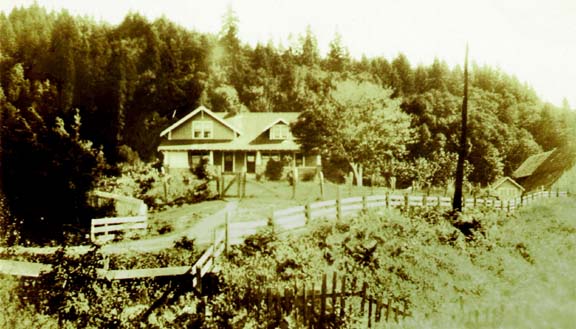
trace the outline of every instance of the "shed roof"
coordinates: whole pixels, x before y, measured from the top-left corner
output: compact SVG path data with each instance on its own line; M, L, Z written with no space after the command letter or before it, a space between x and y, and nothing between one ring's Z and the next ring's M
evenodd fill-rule
M521 178L526 177L532 175L537 168L555 151L553 150L550 151L536 154L531 156L524 161L521 165L512 175L512 177L517 178Z
M541 187L548 189L567 171L575 167L576 165L576 143L573 142L553 150L551 154L536 168L530 176L526 177L522 185L528 191L537 189Z
M523 191L525 190L524 187L519 184L511 178L507 176L505 177L503 177L494 183L492 186L493 189L497 189L498 187L502 185L506 182L509 182L519 189Z

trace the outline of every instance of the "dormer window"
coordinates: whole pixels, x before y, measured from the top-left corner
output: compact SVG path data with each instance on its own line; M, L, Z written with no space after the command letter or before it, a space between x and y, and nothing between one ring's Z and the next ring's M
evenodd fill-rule
M193 121L192 124L192 128L193 138L196 139L211 139L213 135L213 123L212 121L204 120L200 120L198 121Z
M273 140L283 140L288 139L290 135L289 126L284 124L279 124L272 126L270 129L270 139Z

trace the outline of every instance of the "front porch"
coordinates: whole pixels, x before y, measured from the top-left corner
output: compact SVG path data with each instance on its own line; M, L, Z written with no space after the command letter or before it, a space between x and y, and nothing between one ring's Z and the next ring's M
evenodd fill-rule
M305 155L300 152L292 151L265 151L235 150L231 151L211 150L190 150L186 151L164 151L164 166L169 170L189 170L194 168L205 160L215 173L230 173L245 172L249 174L261 174L265 172L266 166L269 160L284 161L286 167L314 167L316 168L321 166L321 159L319 155Z

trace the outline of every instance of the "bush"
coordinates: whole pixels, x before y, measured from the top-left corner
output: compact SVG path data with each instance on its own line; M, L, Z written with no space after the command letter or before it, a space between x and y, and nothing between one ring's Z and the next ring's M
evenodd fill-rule
M267 162L266 166L265 175L268 179L273 181L277 181L281 179L283 174L284 163L282 161L278 161L273 159L271 159Z
M202 180L211 178L211 175L208 169L208 159L204 158L202 158L200 162L194 167L193 172L194 174L197 178Z

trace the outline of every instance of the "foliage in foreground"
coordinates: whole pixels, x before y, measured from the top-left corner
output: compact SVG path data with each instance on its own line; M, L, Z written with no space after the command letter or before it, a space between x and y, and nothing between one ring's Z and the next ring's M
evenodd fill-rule
M291 317L275 318L259 310L254 288L280 290L297 282L319 283L322 274L334 272L368 281L372 294L406 300L413 316L396 323L381 324L388 327L411 328L467 328L490 327L515 328L523 327L554 328L569 328L575 320L576 296L574 292L576 263L572 256L576 248L573 200L544 201L512 215L486 210L466 213L456 222L434 210L415 211L409 217L396 211L368 214L343 222L315 222L307 232L292 236L282 235L270 228L247 238L244 244L233 248L218 277L211 276L205 283L209 296L206 305L189 287L188 279L111 282L92 279L94 270L102 265L102 260L95 251L81 258L60 256L55 273L35 283L5 278L1 279L0 294L6 302L0 317L0 326L5 327L114 327L135 328L143 326L156 328L171 327L212 328L268 328L277 326L285 319L293 329L301 326ZM112 268L149 267L155 264L125 258L117 258L110 261ZM185 264L192 245L182 242L177 246L184 253L170 256L171 264ZM145 319L139 318L169 288L175 292ZM351 313L337 327L365 327L364 319ZM208 307L212 316L204 318L200 315L204 307Z

